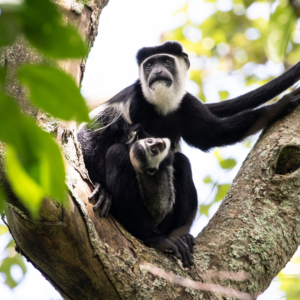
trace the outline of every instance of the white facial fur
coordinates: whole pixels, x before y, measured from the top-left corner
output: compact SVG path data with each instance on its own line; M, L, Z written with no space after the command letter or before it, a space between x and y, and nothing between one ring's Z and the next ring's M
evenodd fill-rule
M146 154L147 166L147 168L152 168L158 170L159 170L159 166L160 164L166 157L168 155L171 144L170 140L167 138L162 138L162 139L165 143L166 147L163 151L154 156L153 156L147 151L146 140L147 139L139 140L138 142L144 149ZM144 166L142 167L136 159L135 159L133 151L130 151L130 158L132 163L135 170L141 173L144 171Z
M166 115L178 109L182 99L186 93L185 85L187 76L187 67L185 62L183 58L179 58L175 56L168 54L163 54L163 53L159 55L166 55L172 57L175 61L178 74L177 82L173 82L171 86L167 87L164 83L156 84L153 90L149 87L144 75L143 69L143 65L150 57L147 58L141 65L139 70L140 74L140 79L143 93L146 99L149 103L153 104L157 112L162 115Z

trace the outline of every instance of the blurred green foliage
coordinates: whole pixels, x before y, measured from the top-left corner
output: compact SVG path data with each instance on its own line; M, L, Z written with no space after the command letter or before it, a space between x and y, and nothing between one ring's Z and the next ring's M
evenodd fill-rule
M36 217L42 201L43 197L50 196L59 199L63 201L65 194L65 187L64 183L65 173L63 160L58 146L48 133L45 132L36 125L34 121L22 114L12 98L0 91L0 139L7 144L6 166L8 179L15 193L30 210L34 217Z
M44 197L53 197L63 203L65 196L65 185L64 181L65 175L63 160L58 145L54 142L49 134L44 132L30 119L23 115L16 104L14 99L6 95L4 91L6 78L6 68L0 68L0 81L3 92L0 89L0 140L6 144L6 165L8 178L13 190L34 217L38 217L38 211ZM62 18L55 4L48 0L26 0L19 4L1 5L0 26L0 46L9 46L14 42L18 35L23 34L32 45L49 59L54 58L79 58L87 54L87 47L77 31L72 27L63 25ZM79 122L89 121L87 106L73 78L57 68L43 65L21 66L18 72L18 79L29 88L29 99L38 107L55 117L69 121L76 117ZM55 60L50 63L55 66Z
M298 274L292 275L287 274L283 271L279 273L278 278L279 279L281 283L280 288L282 290L286 293L286 299L289 300L299 300L300 298L300 271ZM290 263L296 270L300 270L300 256L296 257L295 257L290 261L289 265Z
M88 122L89 120L87 107L83 98L73 79L62 71L53 67L36 65L26 66L19 70L18 76L20 81L29 87L30 99L35 105L55 116L61 119L70 120L75 117L78 122ZM62 98L63 100L63 106L62 103Z
M27 271L27 269L22 257L22 256L15 251L15 244L14 240L10 240L10 241L6 246L4 252L5 250L7 252L7 256L4 260L0 260L0 273L4 274L5 280L5 284L9 286L11 288L13 288L19 284L24 277ZM22 275L21 279L17 282L12 276L11 272L11 268L16 265L20 267L22 271ZM6 232L7 227L0 224L0 235ZM3 228L5 230L1 230Z
M44 54L50 57L63 59L64 58L79 58L87 55L87 47L77 31L73 27L64 25L60 14L55 4L47 0L27 0L23 3L18 5L11 4L1 5L0 30L0 46L7 46L11 45L19 34L23 33L31 44Z
M80 122L89 122L87 106L73 78L54 66L57 64L53 59L61 59L84 58L88 52L88 47L82 39L76 29L69 25L64 25L61 15L55 4L48 0L25 0L15 4L0 4L0 47L8 47L13 44L19 35L24 36L37 53L44 55L49 66L41 65L34 65L20 66L17 72L20 83L26 85L30 101L39 108L55 117L68 121L75 118ZM66 195L64 162L59 147L49 134L38 127L35 121L24 115L16 104L17 100L6 94L7 71L5 66L0 66L0 155L5 158L7 178L13 191L19 198L34 218L38 218L39 209L45 197L50 197L61 203L65 200ZM24 276L27 270L22 257L14 251L15 242L11 240L5 248L7 255L0 263L0 272L5 276L5 282L9 287L13 288L18 284L11 275L12 266L17 265L21 268ZM0 212L4 222L5 208L4 204L5 194L3 188L0 183ZM8 231L6 226L0 224L0 235Z
M208 218L209 214L209 210L212 206L213 204L217 203L223 199L227 193L229 189L231 184L227 183L228 184L219 184L218 181L213 181L211 177L212 176L207 175L203 180L204 183L210 185L213 193L214 190L216 190L214 199L209 203L200 204L199 209L200 215L203 214L207 216ZM222 157L220 148L213 151L214 155L218 161L221 168L228 171L232 169L236 166L236 160L232 158L226 158Z
M175 12L175 17L180 16L185 22L179 27L162 35L162 40L176 40L182 43L194 63L190 73L190 79L198 85L199 89L198 97L205 102L206 98L202 87L203 79L217 71L208 66L208 62L213 60L217 65L217 69L228 74L235 70L241 70L247 63L264 64L269 59L291 65L299 61L299 56L300 30L296 28L297 16L289 0L271 1L251 1L241 0L223 1L228 4L222 7L222 1L213 0L209 1L200 0L196 1L186 1L185 7ZM247 86L253 83L264 84L266 79L262 80L251 74L242 71ZM221 101L229 97L229 92L225 90L219 91ZM198 9L200 17L196 19ZM206 11L206 16L203 17L203 11Z

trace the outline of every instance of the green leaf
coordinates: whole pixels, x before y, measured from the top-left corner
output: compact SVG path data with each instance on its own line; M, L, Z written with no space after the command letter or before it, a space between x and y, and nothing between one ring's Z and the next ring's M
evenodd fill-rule
M231 185L229 184L221 184L223 185L218 185L218 190L214 200L214 202L218 202L223 199L226 195L226 194L228 191Z
M208 204L208 205L201 204L199 207L199 209L200 215L205 214L208 218L209 214L208 211L212 204Z
M11 288L13 288L18 285L19 282L23 279L25 274L26 274L27 270L26 266L21 255L19 254L17 254L12 257L8 257L3 260L0 264L0 272L4 273L6 278L5 283L7 285ZM11 267L14 265L19 265L22 270L23 274L23 278L18 282L17 282L12 278L11 273Z
M236 160L231 158L227 158L229 159L222 160L218 163L220 163L221 168L226 169L233 169L236 165Z
M0 140L4 141L8 146L7 151L7 175L13 190L33 214L36 213L43 197L48 196L58 199L62 201L65 199L65 173L63 160L58 146L54 141L49 134L43 131L36 125L34 121L22 115L12 98L0 92Z
M229 92L227 91L218 91L220 98L220 100L224 100L228 98L229 96Z
M14 192L18 197L20 197L25 206L29 208L34 216L36 216L41 205L43 198L46 194L43 188L27 173L25 169L22 165L20 161L16 150L12 147L8 146L7 149L7 175Z
M1 235L8 232L8 230L7 226L3 225L0 225L0 235Z
M80 92L73 79L68 75L62 71L54 68L46 66L31 65L23 68L19 72L19 78L22 83L28 85L30 93L30 98L33 103L54 116L66 120L70 120L75 117L80 122L89 122L88 109Z
M208 184L212 182L212 180L210 176L206 176L203 180L204 183Z
M57 59L72 58L79 58L87 55L87 47L76 30L70 26L63 26L61 18L56 6L48 0L27 0L25 8L20 14L22 18L24 33L31 44L46 55Z
M296 24L297 17L292 5L287 2L282 0L278 6L273 14L271 15L269 23L269 29L267 37L267 41L265 45L265 50L267 54L269 59L271 59L276 62L281 62L284 57L291 34Z
M11 6L0 6L1 11L0 20L0 47L12 45L15 40L18 34L21 32L20 19L17 12L14 10L10 10Z

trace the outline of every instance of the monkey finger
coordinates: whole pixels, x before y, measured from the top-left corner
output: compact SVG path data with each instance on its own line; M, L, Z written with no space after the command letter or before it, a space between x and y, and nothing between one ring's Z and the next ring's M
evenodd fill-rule
M177 259L181 260L182 258L178 249L178 248L174 242L169 239L166 238L165 237L161 243L161 244L160 248L164 250L165 251L170 251Z
M187 248L186 249L186 255L188 259L189 265L190 266L194 265L195 264L194 262L193 255L189 247Z
M191 235L190 236L193 246L194 245L198 244L197 243L195 238Z
M181 255L179 250L177 246L174 244L173 245L171 248L171 251L172 253L177 259L182 260L182 255Z
M100 195L97 202L96 203L93 207L94 212L95 211L98 210L102 203L105 198L106 194L106 193L104 189L101 189L100 194Z
M95 187L95 188L91 194L89 195L88 200L91 200L99 191L101 187L102 186L98 183L96 181L94 185Z
M182 260L181 258L183 265L183 267L186 268L190 266L189 261L187 254L186 248L180 243L178 243L176 244L182 257Z
M176 244L178 247L181 254L183 258L182 260L183 264L184 267L188 267L194 264L194 261L188 245L180 238L178 238Z
M182 236L181 238L186 245L190 248L190 252L193 253L193 249L192 245L191 245L187 235L186 236Z
M191 235L192 243L194 246L197 245L197 242L195 238Z
M182 239L180 240L179 238L179 242L184 246L186 253L186 255L188 259L188 261L190 265L194 265L194 262L192 252L191 253L190 248L187 243L184 243L186 242Z
M182 238L185 243L189 246L191 254L192 253L194 253L192 242L189 235L185 235L187 236L183 236Z
M196 241L194 237L190 234L188 234L187 237L188 240L191 245L192 246L196 245Z
M103 207L99 215L101 217L106 217L108 215L111 205L112 201L111 200L111 196L107 194L106 195L106 199L105 199Z

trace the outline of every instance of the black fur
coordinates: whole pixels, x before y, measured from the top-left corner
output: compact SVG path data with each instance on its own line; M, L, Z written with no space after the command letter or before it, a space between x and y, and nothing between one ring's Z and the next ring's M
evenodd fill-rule
M136 58L139 66L146 58L147 58L156 54L160 54L163 53L170 54L176 56L181 56L183 53L183 48L181 44L175 41L170 42L170 41L162 44L158 46L152 47L145 47L140 49L137 53Z

